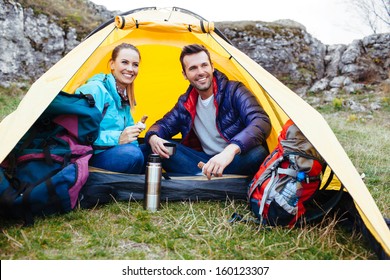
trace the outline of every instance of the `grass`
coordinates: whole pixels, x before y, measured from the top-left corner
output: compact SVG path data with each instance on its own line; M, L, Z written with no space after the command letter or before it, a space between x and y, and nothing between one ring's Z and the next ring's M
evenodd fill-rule
M334 220L330 219L320 225L291 230L279 228L269 229L259 228L255 223L240 223L230 224L227 218L235 211L248 212L244 202L225 201L227 202L167 203L156 214L144 211L142 205L136 202L126 203L115 203L91 210L78 209L70 214L42 219L38 219L33 227L22 227L16 224L3 225L2 234L0 238L1 259L141 259L160 259L211 260L232 259L236 260L275 259L283 260L290 259L375 259L374 255L367 249L360 235L350 235L337 228Z
M261 228L253 222L229 224L228 219L234 211L251 218L250 212L245 201L233 201L228 200L217 202L167 202L162 205L162 209L155 213L144 211L141 202L118 202L91 209L78 209L68 214L36 219L34 226L24 227L17 221L0 220L0 259L5 260L23 259L56 260L73 259L77 260L92 259L96 260L121 259L148 260L174 260L178 259L193 260L312 260L373 260L377 258L360 233L351 232L339 227L336 219L330 215L320 223L295 229L279 228ZM389 131L390 116L387 112L388 107L384 106L381 111L373 114L371 118L359 113L352 118L351 113L346 109L324 107L320 109L359 172L366 175L365 182L384 216L390 217L390 158L385 154L390 150ZM20 101L20 93L0 90L0 98L9 102L2 106L9 109L1 111L1 119Z
M367 119L358 116L351 121L349 112L340 112L334 116L325 116L329 124L332 128L359 173L364 173L365 177L364 181L377 202L378 206L386 216L390 216L390 196L386 196L390 190L390 159L387 155L390 150L390 135L389 130L390 116L383 111L375 113L374 119Z
M6 88L0 86L0 121L6 116L15 110L23 97L25 92L27 92L28 91L15 85L10 86L12 87Z

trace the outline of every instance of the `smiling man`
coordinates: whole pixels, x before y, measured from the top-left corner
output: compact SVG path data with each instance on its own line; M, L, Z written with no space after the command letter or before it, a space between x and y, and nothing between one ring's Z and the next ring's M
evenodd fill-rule
M210 179L212 175L219 177L223 174L232 174L253 175L258 169L261 163L268 154L265 141L271 131L271 124L268 116L258 102L256 98L241 82L228 80L227 76L214 68L209 51L202 45L192 44L184 47L180 56L183 77L189 81L190 85L186 92L180 96L175 106L149 129L145 137L146 142L153 153L158 154L163 158L163 167L167 172L194 175L200 173L199 162L205 163L201 171ZM175 155L169 156L168 151L164 144L179 132L182 136L182 142L177 146Z

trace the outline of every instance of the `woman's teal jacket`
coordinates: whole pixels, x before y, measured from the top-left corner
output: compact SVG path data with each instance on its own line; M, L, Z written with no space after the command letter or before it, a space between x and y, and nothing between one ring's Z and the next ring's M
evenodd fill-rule
M131 114L130 105L122 103L121 99L116 89L116 81L112 74L97 74L92 77L83 85L77 89L75 93L91 94L94 98L96 103L96 107L103 113L103 119L100 125L100 130L98 138L94 143L95 149L95 153L119 144L119 138L123 130L128 126L134 125L134 120ZM134 144L139 145L136 140Z

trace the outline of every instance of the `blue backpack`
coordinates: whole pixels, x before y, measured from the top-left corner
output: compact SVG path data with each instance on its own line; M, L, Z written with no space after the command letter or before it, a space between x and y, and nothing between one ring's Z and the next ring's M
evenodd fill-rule
M91 95L77 94L68 94L64 92L60 92L49 106L26 133L0 165L0 215L6 218L24 219L27 224L32 224L35 216L44 216L71 211L76 206L79 193L88 178L88 162L93 153L92 144L98 136L100 123L102 119L102 114L95 106L95 101Z

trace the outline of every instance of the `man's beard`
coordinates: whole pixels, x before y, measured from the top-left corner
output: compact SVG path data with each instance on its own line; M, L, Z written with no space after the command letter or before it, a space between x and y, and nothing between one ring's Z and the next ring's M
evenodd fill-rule
M196 83L192 83L192 86L199 91L206 91L210 88L212 84L210 80L209 83L201 85L200 85Z

